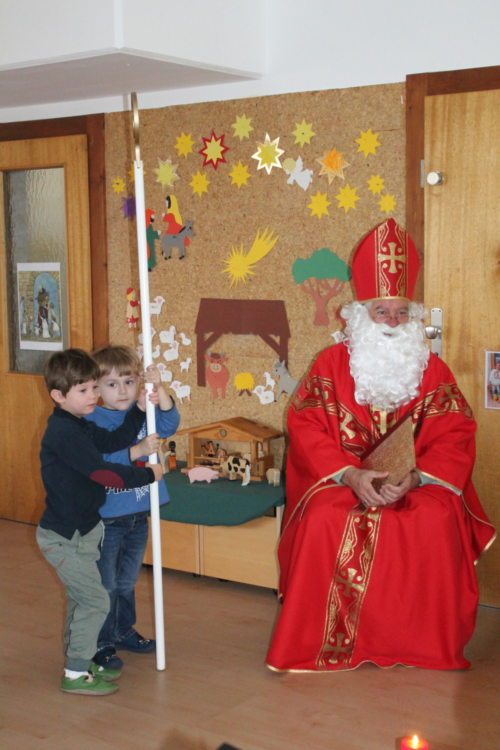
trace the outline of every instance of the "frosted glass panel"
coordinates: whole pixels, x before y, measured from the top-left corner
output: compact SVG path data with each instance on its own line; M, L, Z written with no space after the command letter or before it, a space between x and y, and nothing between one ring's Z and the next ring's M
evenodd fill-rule
M19 372L39 373L51 352L68 346L67 293L66 278L67 253L64 168L52 168L4 172L5 220L6 235L8 304L10 343L10 369Z

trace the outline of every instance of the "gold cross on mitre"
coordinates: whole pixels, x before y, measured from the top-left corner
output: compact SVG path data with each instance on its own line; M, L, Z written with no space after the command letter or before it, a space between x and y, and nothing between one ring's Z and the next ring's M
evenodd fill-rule
M406 261L406 255L401 248L397 246L396 242L388 242L389 253L378 253L378 261L390 260L390 264L388 269L388 273L397 273L396 261ZM401 252L399 255L397 251Z

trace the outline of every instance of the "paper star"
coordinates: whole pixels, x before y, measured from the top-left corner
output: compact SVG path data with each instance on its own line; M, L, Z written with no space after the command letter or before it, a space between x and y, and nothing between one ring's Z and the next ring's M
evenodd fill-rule
M198 195L201 197L202 194L208 192L208 187L210 183L205 174L204 174L199 171L195 174L194 174L190 183L193 193Z
M226 161L224 156L225 152L229 150L227 146L224 145L224 134L220 136L216 136L213 129L209 138L201 137L205 145L198 153L204 156L204 161L203 166L211 164L214 169L217 169L219 162L225 163Z
M125 188L125 182L121 177L117 177L113 179L111 186L114 193L117 194L124 192Z
M264 142L257 142L258 149L251 157L259 162L257 169L265 169L268 175L272 172L273 167L282 168L279 158L284 152L284 150L279 148L279 142L280 138L278 137L273 141L271 141L268 132L266 134Z
M344 180L343 170L350 165L343 159L343 154L337 151L337 149L333 148L320 159L315 160L322 166L318 176L326 175L330 185L336 176Z
M122 210L124 218L133 219L136 215L136 204L134 195L129 195L129 196L122 198Z
M311 210L311 216L315 216L320 218L324 215L329 215L328 207L332 203L327 199L327 195L318 191L315 195L311 197L311 200L307 207Z
M193 150L194 142L192 139L191 134L185 134L183 131L182 134L177 137L176 141L175 148L179 156L187 157Z
M162 187L169 186L169 187L173 186L174 182L179 179L179 177L176 172L178 164L173 165L171 159L162 161L158 158L159 167L154 169L156 176L156 181L162 185Z
M378 175L372 175L367 182L369 190L374 194L380 194L383 190L385 186L384 180Z
M356 208L356 202L359 200L359 196L357 194L356 188L352 188L348 185L342 188L341 188L339 192L335 197L338 203L338 208L343 208L346 214L350 209Z
M234 132L234 136L239 138L240 142L241 141L246 138L249 138L249 135L253 128L251 124L251 118L248 118L244 115L240 116L237 116L235 122L231 126Z
M363 152L366 158L370 154L376 154L377 148L381 145L378 139L379 133L373 133L371 129L366 131L362 131L359 137L355 142L358 143L358 152Z
M396 203L395 196L391 194L386 194L381 197L378 205L381 211L385 213L392 213L396 207Z
M230 174L231 180L231 184L235 185L239 188L244 185L246 185L251 176L248 171L248 166L239 161L233 168Z
M295 136L295 144L299 144L302 146L306 144L310 144L311 138L315 136L315 134L312 129L312 123L307 123L303 119L301 123L296 123L296 127L292 134Z

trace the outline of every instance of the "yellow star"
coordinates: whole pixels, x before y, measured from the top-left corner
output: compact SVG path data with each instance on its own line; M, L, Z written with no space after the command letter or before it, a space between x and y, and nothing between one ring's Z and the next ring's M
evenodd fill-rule
M318 191L315 195L311 197L311 200L307 207L311 210L311 216L315 216L320 218L324 215L329 215L328 207L332 203L327 199L327 195Z
M338 208L343 208L346 214L350 209L356 208L356 203L359 199L359 196L357 194L356 188L352 188L348 185L344 186L346 187L341 188L339 192L335 197L338 203Z
M387 213L392 213L396 207L396 203L395 196L391 194L386 194L381 197L379 203L379 207L382 212Z
M115 178L114 178L111 184L113 192L117 194L124 192L125 188L125 182L121 177L117 177Z
M264 142L257 142L258 150L253 154L251 158L256 159L259 163L257 170L264 168L269 176L273 167L282 168L279 158L285 151L279 147L279 136L272 142L268 133L266 133Z
M205 174L203 174L199 171L193 175L190 183L193 193L198 195L201 197L202 194L208 192L208 187L210 183Z
M249 135L253 128L251 124L251 118L248 118L244 115L240 116L236 116L236 120L231 126L234 132L234 136L239 138L240 142L241 141L246 138L249 138Z
M375 195L376 194L380 194L384 188L385 184L384 179L377 175L372 175L367 181L368 187L371 193Z
M335 176L344 179L343 170L350 165L343 159L343 154L337 151L337 149L333 148L320 159L315 160L322 166L318 176L326 175L328 179L329 184L331 184Z
M187 157L193 150L194 142L192 139L191 134L185 134L183 131L182 134L177 137L176 141L175 148L179 156Z
M363 152L366 158L370 154L376 154L377 148L381 145L378 139L379 133L373 133L371 129L366 131L362 131L359 137L355 142L358 143L358 152Z
M292 134L295 136L295 144L299 144L302 146L306 144L310 144L311 138L315 136L315 134L312 129L312 124L302 120L302 123L296 123L296 127Z
M177 164L174 165L170 159L164 161L158 160L159 166L153 170L156 175L156 181L160 183L162 187L169 186L173 186L174 182L179 179L179 177L176 172L177 168Z
M235 185L239 188L244 185L246 185L251 175L249 174L247 165L242 164L240 160L233 168L230 174L231 180L231 184Z

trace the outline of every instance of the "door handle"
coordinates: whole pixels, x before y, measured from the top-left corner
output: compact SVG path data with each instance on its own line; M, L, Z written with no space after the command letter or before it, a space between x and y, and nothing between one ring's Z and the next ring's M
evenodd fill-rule
M430 325L425 326L425 334L427 338L431 340L431 351L440 356L442 355L442 338L443 316L443 310L440 308L431 308L430 315Z

